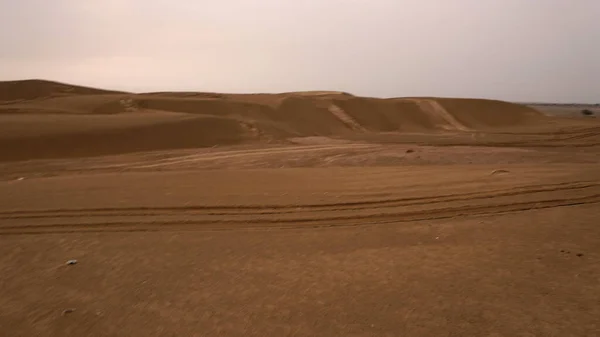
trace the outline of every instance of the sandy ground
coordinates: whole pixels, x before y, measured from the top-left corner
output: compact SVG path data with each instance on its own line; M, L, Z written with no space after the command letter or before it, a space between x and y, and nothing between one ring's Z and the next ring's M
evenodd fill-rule
M73 118L48 114L38 119L35 114L1 116L24 131L0 134L0 146L12 152L0 152L0 336L508 336L600 336L600 127L593 120L555 119L511 125L501 119L493 129L462 127L467 115L436 111L435 118L455 129L423 132L370 132L361 113L339 117L356 132L292 136L273 141L243 141L214 145L201 137L169 143L144 139L124 151L119 142L167 128L131 129L127 123L163 123L163 118L176 118L169 134L179 134L204 125L179 113L140 118L142 111L130 114ZM79 148L70 152L61 148L63 142ZM216 128L210 138L218 143L220 135ZM35 138L36 128L47 128ZM265 99L249 95L248 100Z
M0 191L0 330L6 336L517 336L597 336L600 313L599 178L597 152L571 153L534 149L463 147L420 147L372 143L334 142L314 138L310 143L259 149L215 149L176 154L152 153L107 157L3 164ZM391 155L428 157L429 162L388 162ZM342 154L347 158L333 165L330 158ZM293 158L305 158L305 163L290 167ZM77 259L77 265L64 265L69 259ZM464 164L478 158L480 163Z

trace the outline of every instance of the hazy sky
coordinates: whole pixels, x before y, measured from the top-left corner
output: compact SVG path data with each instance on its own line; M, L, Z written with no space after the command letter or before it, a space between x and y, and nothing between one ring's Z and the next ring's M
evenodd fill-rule
M600 102L600 0L210 0L0 0L0 80L40 78L100 87L133 91L180 90L234 92L274 92L298 90L340 90L369 96L441 96L484 97L519 101Z

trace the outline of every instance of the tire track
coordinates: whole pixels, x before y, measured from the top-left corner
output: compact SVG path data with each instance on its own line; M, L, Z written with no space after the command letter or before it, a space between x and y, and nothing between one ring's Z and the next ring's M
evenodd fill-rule
M600 184L566 184L563 188L553 186L515 191L496 192L474 198L467 193L455 195L448 199L431 202L433 197L415 198L410 202L383 205L362 203L363 207L368 205L376 207L359 208L360 203L348 203L340 209L340 204L316 205L317 211L297 205L304 210L300 212L291 211L287 214L242 212L234 214L209 214L205 213L194 214L179 208L169 208L170 215L152 213L156 209L148 208L146 214L129 214L127 210L119 209L112 210L112 214L100 210L97 217L89 216L91 210L71 210L71 219L61 213L49 214L38 214L54 221L46 224L15 224L22 220L28 220L27 216L36 212L11 213L22 218L6 218L7 213L2 213L4 221L0 227L0 235L45 233L110 232L118 231L233 230L330 227L341 226L359 226L373 224L409 221L426 220L464 216L485 215L553 207L600 203ZM560 192L559 197L544 192ZM245 209L250 211L257 210L256 206ZM381 200L384 204L390 200ZM206 211L208 207L199 208ZM517 200L515 195L522 199Z
M356 144L317 145L307 145L281 146L268 148L220 151L215 151L193 154L176 156L167 158L142 160L123 164L111 164L91 166L87 169L133 168L163 166L174 164L197 161L206 160L222 159L224 158L274 154L315 151L333 150L351 148L349 149L359 148L375 147L378 145L372 144Z
M226 151L215 153L209 153L186 156L182 158L171 158L157 163L142 165L127 165L128 167L136 169L145 168L151 168L192 162L212 160L226 159L243 157L256 156L275 154L289 154L316 151L342 150L345 149L359 149L372 147L376 147L376 145L368 144L346 144L342 145L317 145L309 146L277 148L257 150L237 151Z
M340 217L328 219L314 219L286 221L266 221L250 223L246 221L240 222L224 221L226 225L219 225L214 222L203 222L191 220L185 221L171 221L138 223L118 222L108 222L85 226L75 225L32 226L25 228L19 226L0 228L0 235L49 234L54 233L59 234L101 232L136 232L159 231L201 231L246 230L303 229L338 227L353 227L384 224L445 219L459 217L493 215L549 208L572 206L600 203L600 193L592 196L572 199L556 199L541 201L516 203L486 207L476 206L460 208L450 208L433 210L425 212L412 212L398 213L391 217ZM365 220L356 223L355 220Z
M564 183L528 185L519 187L481 192L475 192L418 197L367 200L351 202L308 204L218 205L211 206L205 205L191 205L176 207L134 207L112 208L78 209L60 209L12 211L0 212L0 220L31 219L56 218L120 216L122 215L133 216L177 215L183 212L192 215L266 215L292 213L338 211L372 209L405 206L416 206L420 205L461 201L479 201L492 198L507 197L539 193L586 189L600 186L599 182L568 182Z

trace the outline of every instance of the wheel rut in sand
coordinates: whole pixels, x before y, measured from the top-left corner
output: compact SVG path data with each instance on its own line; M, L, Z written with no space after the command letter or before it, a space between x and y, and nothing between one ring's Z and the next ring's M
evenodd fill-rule
M338 144L334 145L311 145L297 146L292 148L288 147L280 148L274 148L253 150L233 151L224 151L194 155L187 155L182 157L170 158L151 164L127 164L128 167L137 169L146 168L151 168L192 162L225 159L243 157L260 156L270 154L287 154L307 152L318 151L325 151L349 149L357 149L375 147L375 145L369 144Z
M441 219L462 216L485 215L566 206L600 203L600 182L565 182L561 183L527 185L481 192L452 193L409 198L366 199L361 201L317 204L275 205L191 205L180 207L140 207L30 210L0 212L0 235L50 233L104 232L131 231L187 231L271 229L362 226L409 221Z

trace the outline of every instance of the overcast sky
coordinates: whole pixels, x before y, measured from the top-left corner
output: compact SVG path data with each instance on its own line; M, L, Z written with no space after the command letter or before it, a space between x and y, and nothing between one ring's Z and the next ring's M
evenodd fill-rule
M166 91L275 92L299 90L341 90L361 95L380 96L442 96L495 98L515 101L600 102L600 0L210 0L0 0L0 80L39 78L92 86L133 91Z

